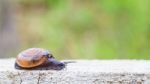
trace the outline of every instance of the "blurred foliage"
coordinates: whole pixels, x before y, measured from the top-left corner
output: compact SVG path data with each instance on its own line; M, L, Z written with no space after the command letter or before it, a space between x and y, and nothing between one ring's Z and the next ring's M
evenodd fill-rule
M150 10L149 12L150 4L150 0L19 0L18 3L19 5L18 10L22 12L17 13L19 27L18 29L20 37L20 40L22 44L22 49L30 47L39 47L46 48L51 50L57 58L62 59L74 59L78 58L95 59L150 59Z

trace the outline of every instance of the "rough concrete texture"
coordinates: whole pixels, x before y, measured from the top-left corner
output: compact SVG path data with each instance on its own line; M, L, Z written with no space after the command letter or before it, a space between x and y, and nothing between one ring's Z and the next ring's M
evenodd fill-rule
M69 63L64 69L59 71L53 70L15 70L14 68L14 64L15 60L13 59L1 59L0 62L0 84L150 84L150 61L141 60L135 61L137 60L75 60L74 59L75 63Z

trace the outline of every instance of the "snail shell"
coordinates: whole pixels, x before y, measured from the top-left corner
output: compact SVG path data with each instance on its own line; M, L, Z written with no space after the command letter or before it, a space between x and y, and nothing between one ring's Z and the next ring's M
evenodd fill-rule
M44 67L53 66L51 65L58 66L64 66L64 65L63 63L56 60L54 58L51 53L47 50L42 48L30 48L26 50L25 50L18 54L18 55L16 59L15 69L17 65L18 66L21 68L27 69L37 67L41 65L46 64L46 66Z

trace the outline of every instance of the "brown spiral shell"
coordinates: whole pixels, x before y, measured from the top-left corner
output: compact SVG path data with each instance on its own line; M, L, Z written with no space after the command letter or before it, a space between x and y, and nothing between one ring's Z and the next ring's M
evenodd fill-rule
M38 66L44 63L48 60L48 55L52 54L49 52L49 51L42 48L30 48L26 50L25 50L18 54L17 58L16 59L16 63L20 66L24 68L30 68Z

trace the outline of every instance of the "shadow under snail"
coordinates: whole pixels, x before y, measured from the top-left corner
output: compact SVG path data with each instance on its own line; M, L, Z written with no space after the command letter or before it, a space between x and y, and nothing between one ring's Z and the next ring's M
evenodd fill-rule
M65 67L65 63L63 62L58 61L53 57L52 53L45 49L41 48L30 48L26 50L25 50L18 54L17 59L16 57L15 68L18 69L22 69L37 70L50 70L48 69L60 70L64 68Z

